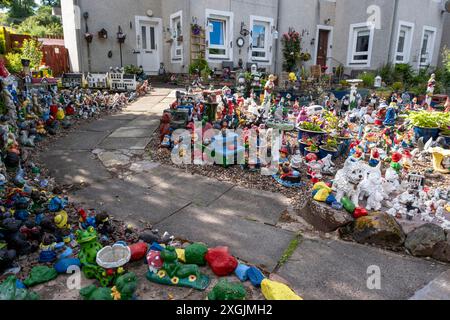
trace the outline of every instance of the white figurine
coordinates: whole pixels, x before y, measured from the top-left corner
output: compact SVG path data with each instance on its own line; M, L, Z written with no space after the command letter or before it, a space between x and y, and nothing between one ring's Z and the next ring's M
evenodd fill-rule
M385 196L382 183L380 166L377 166L377 168L370 168L368 175L364 179L358 186L359 194L359 200L362 200L367 197L367 201L366 210L380 210L382 206L382 202Z
M336 170L335 169L335 165L332 160L332 155L328 154L325 158L319 161L323 164L322 172L325 174L329 174L331 175L335 174Z
M400 187L399 176L395 170L391 168L388 168L385 174L384 180L383 178L382 180L382 184L384 193L388 196L394 192L400 190Z
M359 189L358 187L362 180L365 178L367 169L363 163L359 161L354 161L350 158L348 158L344 165L343 169L339 170L336 175L334 181L332 188L336 193L336 199L339 203L344 196L349 197L356 206L358 206L359 198Z

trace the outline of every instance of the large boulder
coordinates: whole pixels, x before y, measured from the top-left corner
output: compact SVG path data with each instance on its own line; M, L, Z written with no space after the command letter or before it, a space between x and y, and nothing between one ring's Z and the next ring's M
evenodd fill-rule
M403 246L406 237L400 224L391 216L386 213L372 212L366 216L358 218L355 222L345 228L341 229L341 235L349 236L359 243L376 245L388 248L398 248Z
M409 233L405 243L405 247L410 251L412 255L419 257L430 257L433 255L434 249L437 244L446 240L445 232L440 226L433 224L429 223L421 226Z
M433 252L432 257L437 260L450 263L450 238L445 241L442 241L436 244L433 250Z
M319 202L313 200L309 200L305 207L300 211L300 215L309 223L319 230L323 232L332 232L349 224L353 222L354 218L350 214L343 210L338 210L334 209L329 205L325 203Z

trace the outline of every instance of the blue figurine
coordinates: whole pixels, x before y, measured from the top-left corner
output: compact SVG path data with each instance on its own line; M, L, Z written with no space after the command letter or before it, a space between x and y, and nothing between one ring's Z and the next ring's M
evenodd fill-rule
M391 104L388 108L386 114L385 121L382 123L386 126L391 126L395 125L396 115L395 109L393 105Z

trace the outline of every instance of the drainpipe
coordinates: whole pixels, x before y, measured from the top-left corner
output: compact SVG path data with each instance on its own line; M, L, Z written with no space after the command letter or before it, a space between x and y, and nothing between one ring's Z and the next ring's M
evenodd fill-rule
M82 43L81 21L81 3L80 5L81 0L74 0L74 6L78 6L80 8L79 17L75 17L75 19L80 19L78 22L80 27L77 31L76 29L77 40L76 38L78 50L77 49L78 63L78 71L82 73L84 70ZM77 23L76 20L75 23Z
M274 73L277 74L278 74L278 61L277 56L278 58L279 41L280 39L281 33L279 29L280 21L280 16L281 0L278 0L277 3L277 13L276 30L278 33L279 34L278 39L275 40L275 57L276 58L272 57L275 62L275 68Z
M395 32L396 26L397 24L396 23L398 15L399 0L395 0L394 5L393 17L391 30L391 34L389 46L388 57L388 61L389 63L393 62L392 55L393 57L393 50L395 42L396 35Z

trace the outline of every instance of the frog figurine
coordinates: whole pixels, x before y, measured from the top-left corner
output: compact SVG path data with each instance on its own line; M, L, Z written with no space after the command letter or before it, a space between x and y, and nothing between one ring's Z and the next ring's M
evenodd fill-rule
M107 272L108 271L97 265L96 261L97 253L102 249L102 245L98 241L97 233L92 226L84 230L77 230L76 235L76 242L80 245L81 249L78 255L78 257L82 265L82 270L85 275L88 279L96 278L102 286L108 286L114 278L114 275L111 275Z
M157 273L150 271L146 274L149 281L161 284L184 287L193 288L197 290L204 290L208 287L210 280L206 275L201 274L198 266L194 264L187 265L183 264L178 261L178 255L175 248L168 246L160 254L162 260L164 261L162 266Z

